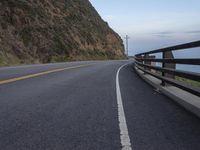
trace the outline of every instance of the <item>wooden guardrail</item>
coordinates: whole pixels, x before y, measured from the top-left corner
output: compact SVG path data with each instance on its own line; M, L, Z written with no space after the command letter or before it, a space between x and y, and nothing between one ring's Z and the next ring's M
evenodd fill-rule
M149 74L161 80L162 82L162 86L166 86L166 83L175 86L191 93L195 95L200 96L200 88L192 86L186 83L176 80L176 76L200 82L200 73L194 71L194 72L179 70L176 69L176 64L196 65L200 65L200 58L190 58L178 59L174 58L173 53L173 51L184 50L190 50L190 48L195 48L200 47L200 41L197 41L193 42L180 45L173 46L165 48L155 50L142 53L135 55L135 66L139 69L143 71L144 73ZM156 53L162 53L162 58L158 60L155 56ZM156 63L162 63L162 67L156 65ZM200 50L199 48L199 52L200 54Z

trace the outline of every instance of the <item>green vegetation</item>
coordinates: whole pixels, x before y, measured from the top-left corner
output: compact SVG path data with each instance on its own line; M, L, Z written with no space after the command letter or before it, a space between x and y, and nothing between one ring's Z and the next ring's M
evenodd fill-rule
M0 35L2 43L0 43L0 49L6 49L6 53L11 55L2 55L1 64L6 64L31 63L38 62L42 63L75 60L116 59L125 58L123 42L121 38L109 27L107 23L103 21L97 12L88 0L57 0L55 1L45 0L34 2L31 0L2 0L0 3Z
M31 41L31 33L32 29L27 27L28 28L24 28L20 33L20 37L22 38L23 42L25 45L26 46L28 46L30 41Z
M177 77L176 75L176 80L182 82L184 82L191 85L192 86L200 88L200 82L188 79L180 77Z
M0 57L0 66L3 66L4 64L2 59Z
M0 50L1 54L0 52L0 66L4 66L17 65L21 63L19 62L20 60L15 56L11 54L4 52L2 51L4 50Z

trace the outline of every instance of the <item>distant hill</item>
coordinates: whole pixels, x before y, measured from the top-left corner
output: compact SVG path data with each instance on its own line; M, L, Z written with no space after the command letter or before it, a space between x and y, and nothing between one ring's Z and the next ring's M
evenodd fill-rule
M113 59L124 58L124 47L121 38L109 27L107 23L103 21L97 12L88 0L1 0L0 3L0 64L4 65L26 63L43 63L64 61L71 60L105 59Z

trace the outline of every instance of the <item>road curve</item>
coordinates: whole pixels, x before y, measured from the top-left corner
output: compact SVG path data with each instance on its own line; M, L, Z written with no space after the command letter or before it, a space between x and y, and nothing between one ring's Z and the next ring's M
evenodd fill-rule
M86 62L80 62L62 63L39 65L28 65L17 67L10 67L0 68L0 81L4 81L12 79L21 79L0 84L0 149L5 150L102 150L122 150L120 135L120 129L118 117L119 110L118 106L116 90L116 75L120 66L131 62L125 61L88 61ZM156 92L135 74L132 67L132 64L128 64L121 69L119 73L119 83L125 116L131 144L133 150L142 150L146 149L151 150L161 149L196 150L200 149L200 120L180 107L170 99ZM30 75L40 74L36 76L30 76Z

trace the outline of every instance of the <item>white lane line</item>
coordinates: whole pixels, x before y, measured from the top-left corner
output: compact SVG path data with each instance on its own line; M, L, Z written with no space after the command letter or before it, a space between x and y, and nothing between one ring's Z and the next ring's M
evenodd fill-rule
M122 68L128 64L126 64L122 66L118 69L116 77L116 92L117 96L118 110L118 116L119 124L120 132L120 136L122 148L122 150L132 150L130 139L127 126L126 119L123 106L121 94L119 82L119 73Z

